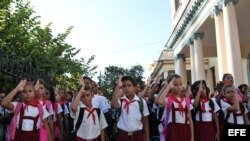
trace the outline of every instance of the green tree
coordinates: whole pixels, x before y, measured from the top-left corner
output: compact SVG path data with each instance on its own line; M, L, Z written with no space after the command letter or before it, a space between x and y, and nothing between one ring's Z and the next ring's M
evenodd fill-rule
M133 77L137 83L138 83L142 86L144 86L143 77L144 70L142 66L141 65L137 65L133 66L130 68L124 68L119 66L115 66L111 65L112 66L105 67L104 74L100 74L100 76L98 76L98 80L99 80L98 84L99 86L107 97L110 98L112 97L113 91L116 84L116 81L119 77L121 75L126 76L124 75L129 75Z
M78 49L65 42L66 39L72 30L73 26L69 27L64 33L59 33L55 38L52 34L51 23L48 23L45 27L41 27L39 16L36 16L34 11L29 2L22 0L0 0L0 47L3 51L1 58L0 69L9 68L13 68L7 73L1 73L0 81L1 85L8 85L4 83L10 79L27 77L32 80L40 78L53 81L53 82L61 84L65 88L76 88L80 76L85 75L94 76L96 73L96 66L92 66L91 64L95 57L94 55L85 60L85 58L75 59L76 54L80 53L80 49ZM12 86L4 86L8 88Z

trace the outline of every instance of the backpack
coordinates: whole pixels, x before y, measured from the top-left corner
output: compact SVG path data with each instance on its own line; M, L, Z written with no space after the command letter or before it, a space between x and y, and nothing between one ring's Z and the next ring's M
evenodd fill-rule
M121 115L121 111L123 100L124 99L120 99L120 102L121 106L116 110L115 117L115 123L113 127L113 132L112 130L113 134L112 132L113 135L111 136L115 136L118 132L117 124ZM139 105L139 110L141 114L142 119L143 117L143 110L144 108L143 99L139 97L139 102L137 99L137 101Z
M167 127L169 118L169 114L172 109L173 99L169 96L167 97L168 101L166 106L165 117L163 119L162 123L163 129L164 130L160 131L160 139L161 141L165 141L166 140L167 132ZM186 103L187 110L189 111L190 109L190 99L185 97L184 99Z
M17 126L17 117L20 112L23 103L21 102L19 102L19 104L18 102L14 111L14 115L12 119L10 124L7 126L7 130L6 139L7 141L11 141L14 140ZM46 137L44 131L45 129L47 133L47 131L43 125L42 123L43 117L43 112L42 105L38 104L39 117L41 121L39 135L39 141L47 141L47 135ZM40 130L43 128L44 128L44 130Z
M80 110L78 118L76 123L75 128L73 132L73 136L75 139L78 130L79 130L81 124L84 116L85 111L84 108L80 108ZM101 111L99 108L95 108L98 116L98 120L100 121L100 117Z
M123 101L123 99L120 99L121 106L117 109L115 119L117 122L119 120L121 113L121 109ZM139 98L139 101L137 101L139 105L139 110L141 114L142 119L143 117L143 109L144 107L143 103L143 99L141 98Z
M192 110L191 109L191 114L194 125L196 122L196 115L198 111L199 113L199 118L202 118L201 111L202 113L201 108L201 104L199 103L197 107L198 108L196 108ZM209 102L209 106L211 109L212 110L208 112L211 112L213 116L214 112L214 103L212 99L208 99L210 100L207 102ZM200 120L201 122L201 119Z
M45 106L46 104L46 109L50 114L50 110L51 106L49 105L52 105L51 101L47 100L46 99Z

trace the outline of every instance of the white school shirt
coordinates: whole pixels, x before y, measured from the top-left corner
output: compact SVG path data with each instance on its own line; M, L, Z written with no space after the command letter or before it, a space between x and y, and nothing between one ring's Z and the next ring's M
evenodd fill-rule
M136 101L140 101L139 97L136 95L134 95L134 99L132 100L137 100L129 105L129 110L128 114L126 109L124 109L125 102L123 101L121 106L120 100L119 98L118 101L121 107L121 114L118 120L117 127L122 130L129 132L138 131L138 130L142 130L143 126L142 121L140 120L142 120L139 103ZM144 117L149 115L149 113L147 105L145 100L143 99L142 98L143 102L143 115ZM120 99L126 99L129 101L126 96L124 96Z
M230 104L222 100L219 102L221 102L221 106L224 113L224 118L226 118L228 111L227 109L231 106ZM245 114L240 116L236 116L237 124L245 124L244 121L244 116L246 114L248 113L248 109L244 106L245 112L243 113ZM229 115L228 121L227 121L228 123L235 124L234 121L234 117L232 111ZM235 113L239 113L241 112L240 110Z
M108 125L104 116L103 112L101 110L100 115L100 119L97 118L99 118L96 110L94 113L95 117L95 125L91 114L88 119L87 117L89 113L88 111L84 109L84 116L81 124L80 127L77 132L77 137L79 137L85 139L92 139L96 138L101 134L101 130L107 127ZM74 120L74 128L76 125L76 123L79 117L80 109L80 108L84 108L87 107L83 104L79 104L79 105L75 114L71 109L71 113L70 114L71 116Z
M24 111L24 116L28 116L35 117L39 115L39 111L37 107L35 107L28 105L26 110L25 108ZM27 119L23 119L22 130L25 131L33 131L33 128L34 120ZM43 107L43 119L46 119L49 115L48 110L47 112L46 108ZM20 112L17 117L17 128L19 128ZM37 127L38 130L40 128L40 124L41 124L40 118L38 118ZM12 102L13 106L14 104L14 109L17 109L16 108L17 102ZM12 110L14 111L16 110L14 110ZM24 104L23 105L24 107Z
M104 96L94 95L92 99L92 105L97 108L101 108L99 109L104 113L108 112L108 111L110 108L110 104L108 104L108 102L106 98Z
M187 117L185 119L185 111L181 112L179 111L175 111L175 116L176 120L175 118L175 123L186 123L186 119ZM172 114L172 108L171 111L169 113L169 118L168 123L171 123L172 121L172 116L173 112ZM186 105L186 101L184 97L184 101L183 99L182 104L185 110ZM178 103L177 103L173 101L172 101L174 105L174 108L179 108ZM193 109L193 107L191 103L190 102L190 107L189 111ZM168 100L167 96L166 99L166 106L167 106ZM181 98L178 97L177 98L180 102ZM168 112L167 111L167 108L164 108L166 109L164 112ZM190 122L188 121L187 121L188 124Z
M49 115L50 116L54 114L53 107L52 108L52 104L51 102L49 111L47 110L46 105L45 103L43 106L43 101L39 100L39 102L43 107L44 108L48 111Z
M63 104L64 106L64 115L66 115L70 113L68 108L66 104L67 103ZM59 105L61 106L60 103Z
M55 103L58 105L57 109L57 113L56 112L55 110L53 113L53 122L56 122L57 120L57 114L58 114L63 112L63 110L60 104L59 103Z
M212 110L211 109L210 105L209 107L209 102L208 100L205 104L205 111L207 112L202 112L202 121L205 122L211 122L213 120L212 113L208 111ZM215 113L220 110L220 108L217 103L215 99L216 98L211 98L211 99L214 104L214 109L213 113ZM199 110L196 114L195 119L196 121L200 121L200 116L199 112L200 112ZM194 99L192 99L191 101L192 105L194 103ZM200 105L202 104L200 101Z

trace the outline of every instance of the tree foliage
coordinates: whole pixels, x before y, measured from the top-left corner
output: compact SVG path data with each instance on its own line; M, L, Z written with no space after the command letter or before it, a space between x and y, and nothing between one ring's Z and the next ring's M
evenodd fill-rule
M69 87L76 88L77 83L80 76L83 75L94 76L96 73L96 66L91 67L91 62L94 60L95 56L91 56L89 59L85 60L84 58L76 59L73 57L80 52L80 49L77 49L65 41L68 36L72 30L73 26L69 27L64 33L60 33L54 37L52 33L51 24L53 23L48 23L45 27L41 27L39 16L36 16L34 11L29 2L24 2L24 0L1 0L0 5L0 46L3 51L1 58L1 67L4 65L10 65L10 62L7 62L6 57L10 55L14 56L16 63L20 65L20 68L17 67L16 69L24 69L25 67L30 69L39 71L43 71L43 75L37 75L37 77L47 77L53 79L55 82L61 84L64 88ZM6 79L10 76L5 75ZM1 84L3 82L1 79ZM42 74L41 72L38 74Z
M120 75L124 76L127 75L132 76L136 82L140 84L142 86L144 86L143 77L144 70L142 66L141 65L137 65L133 66L130 68L124 68L119 66L115 66L111 65L112 66L105 67L104 74L102 75L101 73L98 77L99 82L98 83L99 86L107 97L110 98L112 97L113 91L116 84L116 80L118 79Z

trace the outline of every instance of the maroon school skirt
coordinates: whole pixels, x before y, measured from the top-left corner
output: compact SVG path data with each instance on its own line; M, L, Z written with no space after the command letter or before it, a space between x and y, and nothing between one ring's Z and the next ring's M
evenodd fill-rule
M215 127L213 123L214 122L196 122L194 127L195 127L194 129L195 141L214 141L215 139L215 131L216 133Z
M33 131L21 131L23 130L16 129L15 137L14 141L39 141L39 130Z
M167 141L190 141L191 137L191 133L189 124L173 123L169 123L167 126Z

